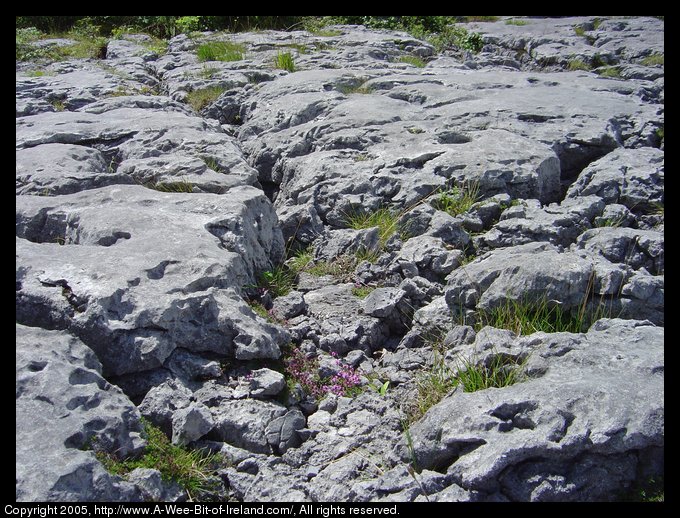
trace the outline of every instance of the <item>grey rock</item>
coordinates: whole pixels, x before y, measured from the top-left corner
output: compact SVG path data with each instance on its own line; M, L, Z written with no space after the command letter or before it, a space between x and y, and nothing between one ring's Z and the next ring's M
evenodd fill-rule
M224 400L217 406L211 408L215 425L209 437L255 453L271 453L271 448L266 436L266 428L273 420L286 414L286 408L279 404L271 401L264 401L249 399L242 400Z
M379 319L361 313L362 306L361 301L351 294L352 285L348 284L329 286L306 293L305 297L308 307L308 315L315 320L318 337L318 344L322 349L343 355L351 349L359 349L370 352L379 346L388 333L385 324L381 323Z
M421 277L436 279L446 275L459 266L463 253L459 250L451 250L447 248L441 238L429 236L418 236L407 240L393 261L398 263L403 262L415 264Z
M171 502L186 501L187 497L186 492L175 482L167 482L162 479L160 471L149 468L136 468L127 475L127 480L141 490L142 497L145 502Z
M220 377L223 373L218 362L207 359L182 349L176 349L172 354L166 363L168 368L176 377L190 381L197 380L203 380Z
M274 450L274 452L284 453L290 448L298 447L301 442L300 435L296 432L306 426L306 419L302 412L294 409L289 411L284 415L273 420L268 424L265 431L267 440Z
M142 498L138 487L106 472L95 456L94 449L122 457L140 454L145 444L141 437L140 413L120 390L106 381L101 375L101 365L92 351L76 338L62 331L53 331L16 325L17 348L16 356L16 501L57 501L138 500Z
M659 274L664 274L664 235L658 232L618 227L603 227L590 230L580 235L576 242L576 248L594 252L614 263L623 263L635 269L646 268L650 273Z
M172 440L173 444L185 445L201 438L207 434L214 426L214 422L210 411L206 406L193 404L191 406L180 409L174 412L172 418Z
M547 368L540 373L509 387L469 393L458 391L430 409L423 419L410 428L414 453L420 466L429 469L446 470L456 484L466 489L492 494L498 492L513 500L594 500L612 498L616 491L634 481L636 466L654 464L651 469L663 469L652 452L663 448L663 330L646 322L603 319L596 323L586 335L558 334L540 334L516 340L512 347L531 351L528 364L550 358ZM402 443L401 454L404 462L411 457ZM499 354L491 349L485 355Z
M17 194L46 194L53 195L74 193L82 190L114 184L132 183L132 179L125 175L109 169L109 164L101 152L93 148L77 145L52 143L41 145L16 151L16 170Z
M371 291L363 301L364 312L369 315L379 318L384 318L389 317L393 314L405 293L398 288L377 288Z
M279 318L286 319L292 319L304 313L306 308L306 303L303 294L297 291L292 291L286 295L278 297L273 301L273 311Z
M276 228L276 217L262 192L250 187L234 188L229 196L162 193L135 186L113 186L60 197L19 196L17 200L17 283L17 320L28 324L71 329L95 350L103 364L105 373L117 375L147 370L161 366L178 346L195 353L209 351L220 355L248 359L260 357L277 358L280 353L278 347L287 341L287 334L280 327L261 325L234 288L253 282L255 272L268 268L268 256L276 259L282 252L282 239Z
M619 149L601 158L584 169L576 181L569 189L567 197L585 196L592 194L599 196L608 203L618 203L624 205L634 212L654 209L658 204L663 205L664 197L664 151L652 148L641 148L639 149Z
M615 310L611 314L631 318L648 318L657 323L664 322L656 304L650 305L648 311L636 304L629 306L620 290L634 272L631 268L613 263L597 254L571 251L561 252L553 246L545 243L530 243L509 248L499 249L485 254L462 269L454 271L449 277L444 298L453 314L466 317L466 309L477 308L490 309L505 304L507 300L536 302L542 300L554 300L559 302L565 311L578 307L593 294L601 297L613 295L615 300L611 304L620 306L620 314ZM427 312L435 319L442 313L433 303L415 313L414 322ZM626 232L634 229L615 229ZM597 305L598 301L593 299L592 304ZM606 231L611 229L594 229Z
M281 392L286 386L286 382L283 374L280 373L267 368L264 368L252 371L250 382L250 395L254 397L266 397L275 396Z
M499 222L480 239L484 245L495 248L513 246L534 242L543 241L562 246L569 246L585 231L591 228L593 220L602 213L606 205L598 196L579 196L578 198L568 199L559 204L553 204L540 208L536 208L529 206L522 207L513 211L507 211L503 213Z
M156 426L160 428L166 435L172 436L173 426L173 416L176 411L187 408L192 402L192 391L177 380L169 380L151 389L146 395L139 406L139 409L143 416Z

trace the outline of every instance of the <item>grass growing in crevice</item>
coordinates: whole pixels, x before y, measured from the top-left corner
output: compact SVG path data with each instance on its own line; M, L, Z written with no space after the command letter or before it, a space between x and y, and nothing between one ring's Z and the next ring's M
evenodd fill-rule
M274 297L284 296L292 290L295 282L296 273L284 264L275 266L271 269L260 273L257 278L259 287L269 292Z
M593 277L591 277L586 293L578 307L567 310L557 301L549 300L544 296L537 300L531 300L526 297L519 300L506 299L504 303L491 309L477 309L475 326L476 332L486 326L510 330L519 335L527 335L537 332L553 333L558 332L583 333L596 321L602 318L612 318L612 302L601 297L598 303L593 303L592 290Z
M162 192L183 193L193 193L193 184L185 180L174 182L161 182L151 183L145 184L145 187Z
M364 81L364 83L353 85L348 85L344 84L336 85L336 89L345 95L358 94L370 94L374 91L372 86L368 85Z
M144 430L143 434L147 440L147 445L142 456L138 459L121 460L109 453L101 451L94 452L97 458L108 472L117 475L124 476L137 468L149 468L159 470L163 480L176 482L188 493L191 499L200 499L203 494L216 490L219 484L217 479L212 477L213 472L221 463L221 458L214 454L206 454L198 450L192 450L172 444L162 431L146 420L142 419Z
M664 66L664 54L654 53L640 60L640 64L647 66Z
M469 359L462 360L462 368L458 369L456 379L463 389L464 392L473 392L493 387L498 388L502 388L515 384L522 379L522 370L523 364L503 355L497 354L491 358L489 365L478 364Z
M398 62L412 65L418 68L424 68L427 63L421 58L417 56L411 55L401 56L398 60Z
M274 64L275 68L285 70L289 72L293 72L296 70L293 55L289 52L282 53L277 53L277 56L275 57Z
M213 103L226 89L226 88L219 86L213 86L193 91L187 93L186 101L194 110L198 112Z
M366 212L354 211L345 214L346 222L349 228L357 230L377 227L379 234L379 243L378 248L382 249L391 236L400 230L399 220L403 212L397 212L384 207L372 212Z
M223 61L227 62L243 60L245 55L246 49L244 45L240 43L213 41L200 44L195 52L200 62L211 61Z
M453 216L456 216L467 212L479 198L480 187L478 182L472 182L459 186L455 186L441 193L431 201L431 205L436 209L444 211Z
M406 415L406 422L410 424L421 419L430 408L438 403L459 386L464 392L473 392L490 388L503 388L524 380L523 370L526 360L521 362L503 354L494 354L487 359L486 363L476 361L472 358L459 358L456 362L456 367L451 367L445 360L445 350L442 344L442 336L437 335L426 339L433 351L433 358L432 365L416 377L415 397L406 404L403 409Z

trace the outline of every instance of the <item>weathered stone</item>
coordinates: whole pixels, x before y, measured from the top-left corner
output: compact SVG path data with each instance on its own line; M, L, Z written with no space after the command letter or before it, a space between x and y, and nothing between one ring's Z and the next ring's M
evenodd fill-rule
M94 451L101 451L123 457L140 453L145 443L141 437L140 413L118 388L109 384L101 375L101 365L92 351L76 338L62 331L53 331L17 325L16 376L16 495L17 501L122 500L140 500L140 490L133 485L107 473L96 458Z
M285 378L281 373L265 368L252 371L250 379L250 395L254 397L262 397L275 396L281 392L286 386Z
M214 427L214 422L210 411L205 405L199 405L193 404L188 407L180 409L174 412L172 418L172 440L173 444L185 445L201 438L207 434Z
M226 400L211 408L215 426L208 436L214 440L219 440L256 453L271 453L271 448L266 436L266 427L275 419L286 414L286 407L271 401L262 401L250 399L243 400Z
M663 470L653 452L663 449L663 330L648 323L613 319L598 321L586 335L558 334L540 334L516 340L511 347L530 352L527 367L536 361L545 366L542 371L512 386L469 393L458 391L430 409L421 421L410 427L413 450L401 446L402 459L407 462L414 454L420 467L447 471L455 483L466 489L494 493L499 491L511 500L595 500L610 498L636 478L635 471L653 462L653 470ZM499 349L489 349L485 355L499 354Z

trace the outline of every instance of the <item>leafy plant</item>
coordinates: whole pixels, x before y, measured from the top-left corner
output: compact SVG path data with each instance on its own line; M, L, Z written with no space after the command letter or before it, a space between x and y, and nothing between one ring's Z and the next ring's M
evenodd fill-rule
M371 384L370 386L380 395L384 397L386 395L389 388L390 384L389 380L382 383L378 382L377 384Z
M109 473L123 476L137 468L151 468L160 471L163 480L176 482L185 489L192 499L199 498L206 493L215 490L218 483L216 478L211 477L213 471L220 464L220 458L214 454L205 454L198 450L192 450L172 444L162 431L144 419L142 419L147 445L141 458L124 460L104 451L95 451L95 455Z
M277 53L274 63L275 68L285 70L289 72L295 72L295 67L294 60L292 54L288 52L283 53Z

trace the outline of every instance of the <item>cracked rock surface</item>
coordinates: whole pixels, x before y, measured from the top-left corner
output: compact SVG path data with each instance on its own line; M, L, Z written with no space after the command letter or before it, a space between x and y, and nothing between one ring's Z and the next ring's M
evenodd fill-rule
M184 500L188 494L149 468L124 476L108 473L93 450L134 458L145 448L142 415L177 444L214 451L223 461L216 474L226 498L242 501L611 501L664 471L664 69L644 58L663 54L664 21L647 17L522 18L520 24L498 21L462 25L481 34L484 46L477 55L452 48L442 51L403 32L337 25L329 37L306 32L200 33L173 37L164 55L148 51L139 35L108 42L106 58L49 63L36 75L36 63L16 62L16 498L23 501L84 500ZM598 315L577 331L519 333L483 317L502 308L543 301L565 313ZM474 391L452 384L417 415L424 379L443 372L451 378L499 362L522 367L517 383ZM242 60L200 62L198 45L229 40L246 48ZM375 223L351 228L350 219L387 209L395 217L387 234ZM294 273L288 293L279 293L272 272L285 266ZM446 211L446 202L469 189L473 200L460 211ZM292 53L296 71L276 69L273 61L280 52ZM202 106L191 108L192 96L209 88L216 94ZM306 264L291 269L302 250L309 254ZM417 67L402 58L417 56L425 66Z

